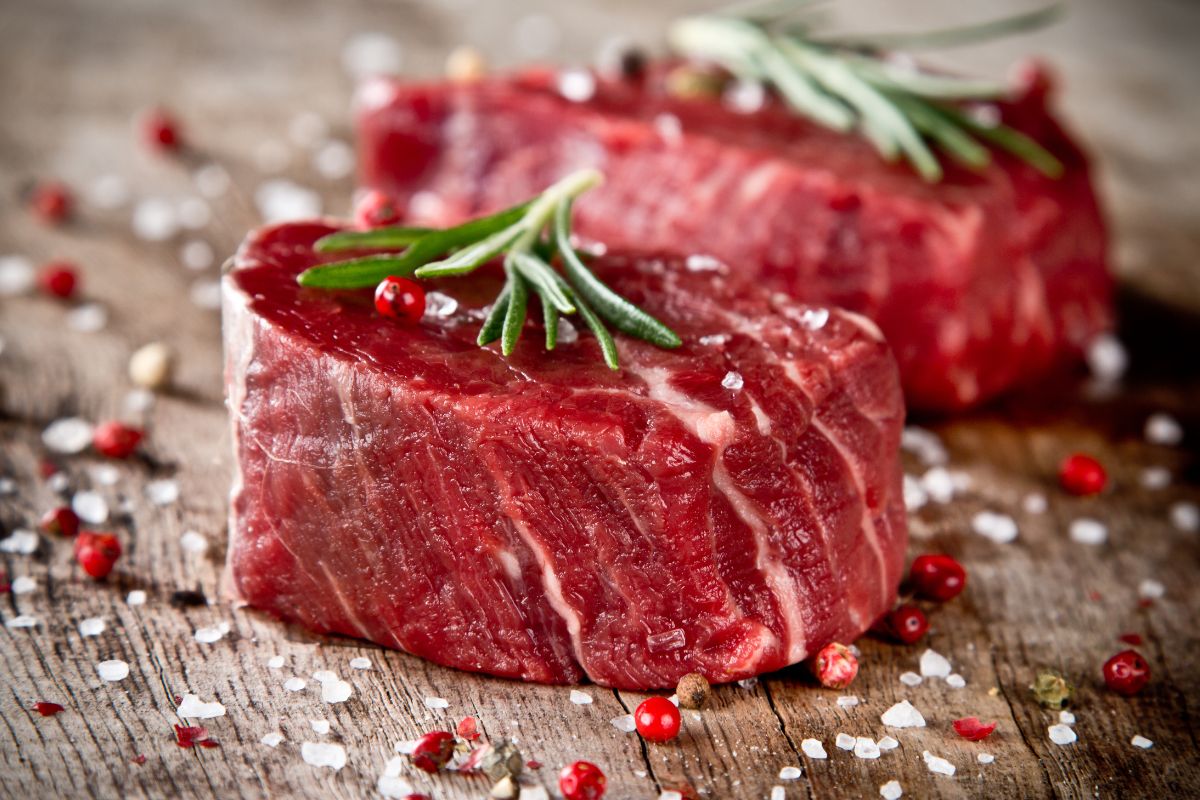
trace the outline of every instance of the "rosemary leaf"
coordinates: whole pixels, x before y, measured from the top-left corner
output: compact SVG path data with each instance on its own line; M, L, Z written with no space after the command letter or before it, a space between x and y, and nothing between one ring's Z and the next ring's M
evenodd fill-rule
M555 275L548 264L532 254L513 252L508 256L514 268L536 288L543 301L547 302L563 314L573 314L577 310L555 279Z
M600 347L606 364L614 371L620 369L618 354L615 342L601 320L583 300L577 299L578 310L580 315L596 337Z
M545 334L545 349L550 352L556 347L558 334L559 322L559 311L552 305L543 301L542 303Z
M507 282L494 302L481 328L477 338L477 344L482 347L500 338L509 305L511 294L511 285Z
M1060 160L1034 140L1017 130L1003 124L995 125L984 124L959 109L948 106L938 105L935 109L957 124L997 147L1008 152L1029 164L1047 177L1058 180L1066 169Z
M333 252L346 250L393 249L404 247L414 243L435 230L425 227L385 227L364 231L340 231L324 236L313 245L317 252Z
M297 278L301 286L326 289L351 289L374 285L390 275L405 276L412 274L417 262L402 255L389 254L368 256L311 268L301 273Z
M611 290L584 265L570 243L570 230L571 203L568 201L559 206L555 217L554 232L555 241L562 258L564 269L576 294L594 306L597 312L622 332L667 349L678 348L682 343L680 337L668 327L652 316Z
M501 350L503 355L507 357L512 353L520 336L526 319L528 299L528 286L526 281L517 271L513 270L509 272L509 283L511 290L507 308L503 323L501 338Z
M881 89L890 90L899 90L923 97L946 100L965 99L994 99L1002 97L1009 93L1009 88L998 82L932 74L878 60L847 53L845 60L862 78Z
M973 170L979 170L987 166L991 161L990 152L961 128L948 120L927 102L923 100L898 94L891 96L893 100L920 131L931 138L955 160Z
M444 260L431 262L415 270L415 276L422 278L451 277L468 274L483 264L497 256L523 232L523 228L515 224L488 236L475 243L463 248Z

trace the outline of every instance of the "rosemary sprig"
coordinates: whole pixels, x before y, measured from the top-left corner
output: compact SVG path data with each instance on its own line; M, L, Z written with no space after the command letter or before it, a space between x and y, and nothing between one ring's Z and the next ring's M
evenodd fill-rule
M1060 15L1058 5L976 25L921 34L823 38L791 18L811 4L811 0L774 0L737 9L685 18L674 23L667 35L674 49L685 56L719 64L740 79L769 84L794 111L838 132L858 129L888 162L903 156L924 179L933 183L943 178L943 169L934 152L936 147L970 169L983 169L992 159L986 144L1013 154L1051 178L1060 177L1064 167L1056 157L1032 139L1003 124L984 124L951 102L992 100L1005 95L1005 86L990 82L930 73L896 63L881 49L886 46L952 46L990 39L1047 25Z
M302 286L330 289L353 289L373 286L392 275L426 278L464 276L502 255L505 281L476 338L481 347L499 339L504 356L511 355L524 328L530 294L536 294L542 306L548 352L557 346L560 316L578 314L597 339L607 366L619 369L617 346L605 323L626 334L670 350L683 342L671 329L608 287L587 268L570 242L571 209L574 198L603 180L596 170L582 170L565 177L528 202L446 229L395 227L364 231L343 231L323 237L313 246L320 252L404 248L394 252L369 255L316 266L305 271L296 278ZM550 264L557 253L565 274L559 274Z

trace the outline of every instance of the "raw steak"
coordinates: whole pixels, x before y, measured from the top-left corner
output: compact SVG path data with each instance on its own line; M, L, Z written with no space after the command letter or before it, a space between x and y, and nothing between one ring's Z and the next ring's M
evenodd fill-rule
M318 222L267 228L249 237L224 283L227 379L238 473L232 495L229 560L234 589L247 603L315 630L364 637L453 667L534 681L568 683L587 677L604 685L632 688L666 687L691 670L723 683L796 663L830 640L852 641L892 604L907 543L897 450L904 410L893 358L874 325L858 315L801 306L718 270L693 271L670 259L613 255L596 259L595 270L620 291L675 327L686 343L674 352L618 336L622 371L608 370L589 334L546 354L532 322L511 359L474 343L483 305L499 288L493 275L442 284L458 308L439 298L420 325L407 328L374 313L369 292L333 293L298 288L293 276L318 260L309 246L332 226Z
M1057 182L1002 154L982 175L949 165L944 181L928 185L904 164L888 165L861 136L837 134L798 118L770 100L760 112L740 113L717 100L680 100L667 94L660 67L639 81L596 78L596 91L580 103L559 94L556 74L544 70L467 85L368 82L357 96L364 182L391 193L419 220L444 224L525 199L573 169L591 165L607 173L607 184L580 200L578 231L612 246L708 253L805 301L844 307L868 315L881 326L896 354L910 407L932 410L964 409L1076 359L1084 346L1111 323L1105 235L1083 155L1045 110L1046 84L1040 77L1018 101L999 106L1005 121L1033 135L1066 163L1066 175Z

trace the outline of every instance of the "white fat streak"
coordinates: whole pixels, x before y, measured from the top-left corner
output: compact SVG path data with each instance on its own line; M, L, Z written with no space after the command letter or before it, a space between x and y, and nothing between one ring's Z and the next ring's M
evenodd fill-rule
M497 557L509 578L514 581L518 581L521 576L521 571L518 559L512 552L506 549L496 549Z
M786 629L783 643L790 664L806 656L807 642L801 609L795 599L799 591L782 560L769 544L768 526L752 502L736 487L723 462L723 449L733 437L735 426L732 416L726 411L717 412L706 404L696 401L670 386L668 369L629 367L646 383L651 398L659 402L702 441L714 447L717 451L712 478L714 486L727 498L737 515L753 532L756 548L756 566L777 598Z
M239 530L236 511L238 498L244 487L244 479L240 461L241 442L240 431L241 411L246 398L246 376L254 354L253 344L255 320L248 307L249 297L237 288L232 275L222 277L222 313L223 335L226 357L226 401L229 405L233 459L233 478L230 494L228 523L230 540L227 552L225 585L236 593L236 582L232 580L232 563L238 548Z
M770 436L772 429L772 423L770 418L753 398L749 398L753 415L755 419L757 430L764 436Z

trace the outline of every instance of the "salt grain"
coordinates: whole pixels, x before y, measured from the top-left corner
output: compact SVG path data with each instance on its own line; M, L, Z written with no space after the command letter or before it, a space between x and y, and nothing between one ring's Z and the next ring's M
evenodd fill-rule
M1076 718L1074 714L1066 709L1059 712L1059 722L1063 724L1070 725L1074 724L1076 722Z
M400 73L403 65L403 49L397 40L390 36L377 32L368 32L355 35L345 43L341 53L342 66L351 78L360 79L378 75L388 75Z
M1111 383L1119 381L1127 370L1129 360L1127 351L1121 342L1112 334L1107 333L1097 336L1088 346L1086 352L1086 360L1090 370L1096 379L1105 383Z
M925 727L926 723L919 711L906 700L892 706L881 715L881 720L885 726L897 728Z
M322 684L338 680L338 675L332 670L316 670L312 675L313 679Z
M346 763L346 752L343 746L333 743L323 743L303 742L301 748L301 754L304 761L309 764L316 767L327 767L337 771L344 767Z
M222 703L216 701L206 702L201 700L196 694L185 694L177 710L177 714L182 718L190 718L207 719L225 716L226 710Z
M145 494L148 500L155 505L164 506L174 503L179 498L179 487L176 481L169 479L160 479L149 482L145 488Z
M907 510L912 511L918 510L926 505L928 501L928 496L923 488L919 479L906 473L903 477L903 491L904 503Z
M1183 428L1175 418L1168 414L1159 412L1151 415L1147 420L1145 424L1144 434L1147 441L1157 445L1174 446L1180 444L1183 438Z
M355 657L349 662L349 666L353 669L360 670L369 670L372 666L371 660L366 657Z
M458 309L458 303L456 299L437 291L431 291L426 294L425 316L438 319L451 317ZM560 326L559 341L562 341L562 332L561 325L565 320L560 319Z
M120 479L120 471L112 464L104 463L90 466L88 471L94 483L105 486L114 486Z
M424 697L424 703L428 708L436 710L445 709L449 707L449 701L440 697L434 697Z
M559 344L572 344L578 341L578 331L574 324L567 318L560 318L559 323L557 340Z
M261 739L261 743L269 747L274 748L278 746L284 739L283 735L278 732L273 732L264 735Z
M737 391L742 389L744 385L744 379L738 372L730 371L725 374L722 380L721 385L725 388L733 391Z
M80 635L86 637L93 637L102 634L106 628L106 622L104 618L98 617L92 617L80 621L78 628Z
M74 308L66 314L65 319L66 325L72 330L82 333L94 333L104 329L108 320L108 313L105 307L98 303L85 303Z
M356 160L353 148L346 142L339 140L331 140L321 145L314 155L312 160L313 166L317 173L328 180L337 180L347 177L352 174L356 165Z
M886 735L879 739L877 743L881 751L886 751L896 749L899 745L899 741L890 736Z
M310 720L310 724L312 728L317 734L322 735L328 734L331 728L330 723L326 720Z
M557 84L558 91L567 100L581 103L590 100L595 94L596 86L594 78L589 71L578 69L568 69L559 74Z
M1140 735L1135 735L1131 740L1131 744L1135 747L1143 749L1148 749L1152 747L1154 743L1149 739Z
M0 541L0 552L23 555L30 555L37 551L41 538L34 532L23 529L16 529L7 537Z
M36 590L37 586L36 580L28 576L21 576L12 580L10 587L11 593L15 595L27 594Z
M823 308L816 309L806 309L800 314L799 321L805 328L811 331L817 331L822 329L828 322L830 315L828 310Z
M786 796L786 790L781 786L774 786L771 791L770 796L770 800L785 800Z
M952 673L946 677L946 683L950 688L959 689L966 687L966 681L960 674Z
M36 275L33 263L24 256L14 255L0 256L0 296L15 296L28 293L34 288L36 281Z
M683 800L683 796L679 791L667 790L660 793L657 800Z
M385 765L384 769L377 782L376 789L383 797L398 800L405 798L414 793L414 788L402 775L407 760L398 755L389 759Z
M1165 587L1161 582L1153 579L1147 579L1140 582L1138 589L1139 598L1148 599L1159 599L1163 597L1165 593Z
M781 769L779 773L779 779L788 781L800 779L802 772L800 768L793 766L788 766Z
M131 223L134 234L141 239L152 242L166 241L175 235L179 229L180 223L175 205L163 198L151 197L138 202L134 208Z
M83 491L75 494L71 502L72 509L82 521L92 525L101 525L109 519L109 506L102 496L95 492L89 491Z
M344 702L350 698L352 694L352 687L350 683L346 681L338 679L339 680L329 681L322 684L321 695L323 702L330 703L339 703Z
M920 658L920 674L924 677L934 677L945 678L950 674L951 666L949 660L939 653L930 649L926 649L922 654Z
M222 622L216 626L204 627L196 630L194 636L196 641L202 643L209 644L217 642L230 632L232 626L227 622Z
M939 436L931 431L917 426L908 426L903 429L900 446L903 450L912 454L927 466L935 466L944 465L948 459L947 451Z
M995 759L994 755L984 752L982 752L977 755L977 761L981 764L988 764L993 763Z
M306 688L306 682L304 679L297 677L291 677L284 684L285 689L290 692L299 692Z
M186 531L181 535L180 544L182 549L186 552L197 554L202 554L208 549L208 541L203 535L195 531Z
M569 696L570 702L579 705L585 705L590 704L594 701L591 695L582 691L572 689Z
M184 243L180 249L180 260L187 269L198 271L206 269L212 265L215 259L215 254L210 244L202 239L193 239Z
M610 723L620 731L624 733L632 733L636 728L636 723L631 713L613 718Z
M860 699L856 696L850 695L852 696L839 696L836 700L837 705L842 708L850 708L859 705Z
M747 114L759 111L766 102L766 91L761 82L752 80L743 80L739 79L726 89L722 97L724 103L735 112Z
M1073 729L1067 725L1059 723L1049 727L1047 731L1049 737L1052 742L1059 745L1067 745L1077 741L1077 736Z
M129 666L125 661L113 659L101 662L96 665L96 669L99 676L103 681L113 682L125 679L129 674L130 670Z
M923 682L923 678L919 674L910 671L906 671L899 676L899 681L906 686L914 687L921 684Z
M952 500L956 491L955 482L949 471L943 467L935 466L924 473L921 479L921 484L929 499L937 503L947 503Z
M801 749L804 754L810 758L815 759L825 759L828 757L822 742L813 738L807 738L801 741Z
M131 606L140 606L145 604L147 597L146 592L141 590L134 590L129 592L126 599L126 603Z
M841 749L849 751L853 749L856 743L856 738L845 733L838 733L835 739L835 746Z
M1037 515L1045 513L1048 508L1048 502L1046 496L1040 493L1030 493L1025 496L1022 501L1022 506L1025 512L1030 514Z
M996 543L1002 544L1011 542L1018 537L1018 528L1014 519L1006 514L985 510L977 513L972 519L972 528L974 532Z
M94 433L93 425L85 420L75 417L68 417L55 420L42 431L42 442L50 452L61 454L77 454L85 450L91 445Z
M1140 480L1142 487L1149 490L1159 490L1164 489L1170 485L1171 481L1171 472L1167 468L1161 467L1149 467L1142 470Z
M872 738L866 737L857 737L855 743L853 750L854 755L858 758L865 759L878 759L881 754L881 750Z
M880 786L879 793L884 800L896 800L904 794L900 783L896 780L891 780Z
M955 766L946 759L934 755L927 751L923 751L923 758L929 771L938 774L949 776L953 776L956 770Z
M1170 507L1169 513L1172 524L1180 531L1189 532L1200 531L1200 508L1194 502L1180 501Z
M1104 524L1096 520L1088 518L1080 518L1071 522L1069 528L1069 535L1072 541L1083 544L1094 545L1102 544L1106 541L1108 532Z
M283 656L276 655L267 660L267 667L271 669L280 669L284 666L285 660Z
M40 624L38 619L30 615L23 614L9 619L5 624L7 628L29 628L34 627Z
M685 268L691 272L698 272L721 271L725 269L724 263L718 259L710 255L702 254L692 254L687 257L685 261Z

